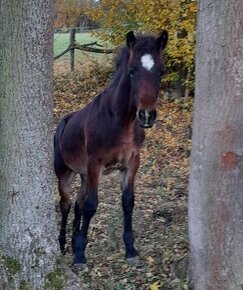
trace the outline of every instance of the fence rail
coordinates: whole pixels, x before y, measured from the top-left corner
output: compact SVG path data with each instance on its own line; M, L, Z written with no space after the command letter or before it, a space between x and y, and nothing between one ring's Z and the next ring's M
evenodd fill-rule
M70 33L72 29L74 29L77 31L75 32L82 33L87 33L85 32L90 33L100 31L100 32L105 31L107 31L107 29L100 28L88 27L73 27L75 28L58 28L54 29L54 32L57 33Z
M89 43L81 45L77 43L75 37L77 30L77 28L71 28L73 29L69 29L70 37L70 43L66 49L64 50L59 54L53 57L55 61L67 53L70 52L70 71L72 72L74 69L75 53L75 49L81 50L83 51L96 53L109 54L114 53L115 49L106 49L102 48L102 45L98 44L96 41L94 42ZM96 46L98 47L93 47Z

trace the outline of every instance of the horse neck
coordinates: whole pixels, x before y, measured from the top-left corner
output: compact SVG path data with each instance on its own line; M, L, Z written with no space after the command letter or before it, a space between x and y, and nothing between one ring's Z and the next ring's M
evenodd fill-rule
M130 122L134 120L136 115L136 108L132 94L132 90L130 76L126 73L128 72L125 71L121 72L119 76L118 75L119 80L116 86L114 86L112 94L113 94L113 100L112 104L113 110L115 113L121 120L124 123Z

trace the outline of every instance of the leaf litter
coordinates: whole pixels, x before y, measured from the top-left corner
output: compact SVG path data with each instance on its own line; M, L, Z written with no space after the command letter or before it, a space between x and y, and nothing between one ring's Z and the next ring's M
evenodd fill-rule
M146 130L146 139L141 152L141 162L136 181L135 192L135 205L133 217L133 224L135 236L135 242L140 258L138 264L133 266L128 265L124 258L124 248L122 238L122 221L121 194L118 173L115 172L101 178L99 189L99 204L97 212L91 222L89 233L89 241L86 252L89 270L85 272L78 273L84 289L102 290L149 289L188 289L187 273L188 261L187 202L189 166L189 159L191 143L188 137L191 123L192 100L172 102L164 98L161 92L158 102L158 115L156 123L153 128ZM75 70L72 74L68 74L67 63L56 63L54 69L54 127L61 116L71 111L77 110L83 107L105 88L111 77L113 69L112 62L101 63L97 60L88 60L83 63L78 63ZM71 238L73 214L69 215L67 238L67 252L64 258L71 267L72 260L71 247ZM59 198L56 186L55 193L56 206L58 214L57 218L60 223ZM79 187L78 178L73 187L73 204Z

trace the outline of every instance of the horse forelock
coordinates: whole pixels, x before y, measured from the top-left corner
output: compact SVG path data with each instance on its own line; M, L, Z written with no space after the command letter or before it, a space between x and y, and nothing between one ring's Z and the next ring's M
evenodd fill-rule
M142 54L149 53L153 53L156 51L157 51L158 46L157 45L156 38L153 36L149 35L143 36L145 35L138 35L137 38L137 40L134 46L135 53Z
M157 49L156 43L156 39L154 36L148 35L138 34L137 36L137 40L134 47L134 54L140 54L138 55L149 54L153 54ZM124 69L127 69L127 65L129 61L130 55L129 47L125 46L120 49L120 50L115 60L115 69L116 69L115 73Z

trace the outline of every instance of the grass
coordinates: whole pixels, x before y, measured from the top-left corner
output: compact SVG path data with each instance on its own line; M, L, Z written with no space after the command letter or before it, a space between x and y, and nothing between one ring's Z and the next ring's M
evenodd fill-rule
M55 33L54 36L54 56L58 55L59 54L67 48L70 43L70 34L68 33ZM109 48L109 44L103 42L99 40L94 36L90 33L76 33L76 42L81 45L97 41L97 42L105 47ZM85 52L80 50L75 50L75 59L81 61L87 58L87 57L96 58L102 58L106 55L105 54L101 54L89 52ZM69 58L69 53L67 53L57 60L55 61L59 61L68 60Z

